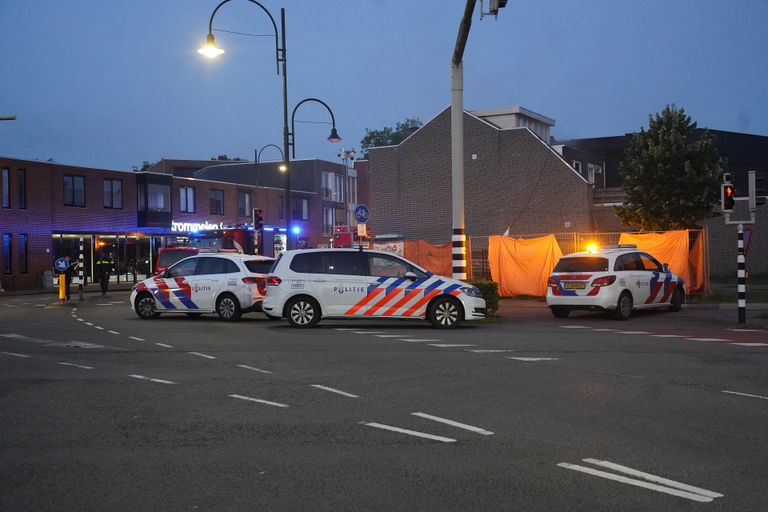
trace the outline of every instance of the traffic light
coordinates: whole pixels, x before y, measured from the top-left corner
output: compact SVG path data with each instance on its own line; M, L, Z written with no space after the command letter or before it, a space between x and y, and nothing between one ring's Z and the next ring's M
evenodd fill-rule
M721 210L724 212L729 212L733 211L735 203L735 190L733 185L729 183L721 184Z
M253 226L255 230L262 230L264 226L263 225L263 210L258 208L253 208Z

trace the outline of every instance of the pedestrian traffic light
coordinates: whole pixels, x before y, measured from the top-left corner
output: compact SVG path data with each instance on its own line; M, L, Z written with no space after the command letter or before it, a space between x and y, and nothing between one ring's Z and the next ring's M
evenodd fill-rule
M733 185L729 183L725 183L721 185L721 210L724 212L729 212L733 211L735 203L735 190Z
M253 208L253 225L255 230L262 230L264 226L263 225L263 210L258 208Z

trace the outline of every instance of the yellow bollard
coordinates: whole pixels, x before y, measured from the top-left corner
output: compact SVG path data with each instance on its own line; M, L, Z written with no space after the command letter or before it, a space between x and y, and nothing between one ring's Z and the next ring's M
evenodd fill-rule
M63 302L66 298L66 278L64 273L60 273L62 274L59 274L59 299Z

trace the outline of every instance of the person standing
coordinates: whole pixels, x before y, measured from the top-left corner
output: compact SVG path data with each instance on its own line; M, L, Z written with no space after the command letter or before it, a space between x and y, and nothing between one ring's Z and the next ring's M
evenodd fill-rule
M108 289L110 277L114 269L114 264L111 257L101 257L96 263L96 271L102 294L102 296L106 296Z

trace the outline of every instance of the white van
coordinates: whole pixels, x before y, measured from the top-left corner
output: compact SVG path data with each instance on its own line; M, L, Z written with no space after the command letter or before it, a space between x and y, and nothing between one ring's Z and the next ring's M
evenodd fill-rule
M477 288L461 281L435 275L399 256L385 251L350 249L312 249L287 251L278 258L267 277L267 292L262 307L264 314L274 318L286 318L292 327L305 328L314 326L323 318L427 318L436 328L454 328L464 320L476 320L485 318L486 304Z

